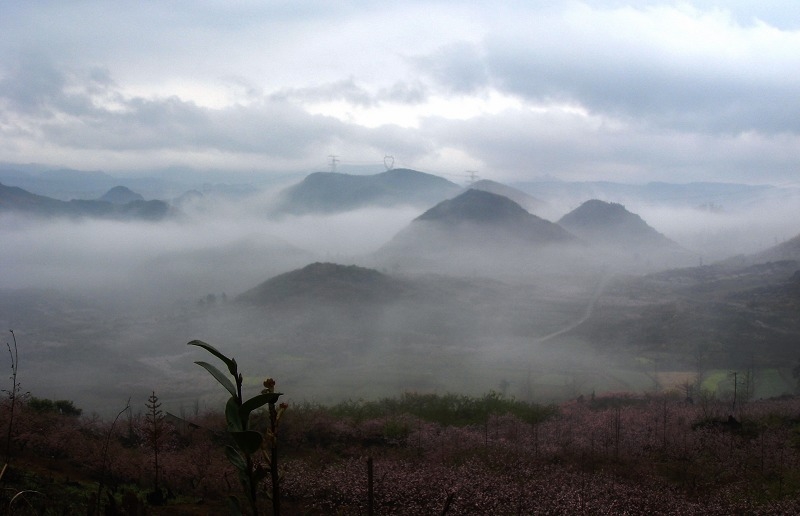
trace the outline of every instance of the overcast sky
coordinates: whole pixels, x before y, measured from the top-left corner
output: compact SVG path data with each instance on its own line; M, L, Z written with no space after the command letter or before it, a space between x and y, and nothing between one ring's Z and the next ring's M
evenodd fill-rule
M796 182L800 163L800 1L575 2L527 1L219 1L121 2L5 0L0 9L0 161L116 171L177 166L262 172L327 170L330 155L337 155L342 164L382 164L385 155L393 156L395 165L455 178L472 169L484 178L507 182L549 176L565 180L664 181L722 181L783 184Z

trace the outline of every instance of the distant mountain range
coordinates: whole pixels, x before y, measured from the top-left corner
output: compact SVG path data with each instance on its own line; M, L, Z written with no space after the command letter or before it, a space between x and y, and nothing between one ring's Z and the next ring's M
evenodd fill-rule
M764 202L781 202L796 201L800 195L798 186L780 186L702 182L679 184L660 182L633 184L599 181L571 182L545 178L537 181L499 183L487 180L478 181L470 187L504 195L534 214L561 216L550 208L561 205L574 205L593 199L632 204L645 202L651 205L690 207L723 211L751 206ZM102 171L90 171L31 164L0 163L0 183L19 187L33 193L61 200L97 198L112 187L123 184L149 198L172 199L191 189L209 193L219 193L231 198L249 195L266 186L275 186L300 176L295 173L260 175L240 172L171 168L148 171L132 171L123 176L115 176ZM412 204L425 209L462 191L459 186L438 176L406 169L396 169L373 175L357 175L317 172L284 191L280 210L301 213L342 211L373 204L382 205ZM414 175L424 179L424 183L415 183Z
M139 194L124 186L115 186L97 200L109 202L116 204L125 204L136 201L144 201L144 198Z
M370 206L383 206L414 205L428 207L461 191L459 186L440 177L408 169L396 169L373 175L353 175L329 172L317 172L309 175L299 183L284 190L280 196L278 211L292 213L329 213L350 210Z
M787 195L796 197L800 193L796 187L781 188L769 185L756 185L729 183L701 182L679 184L660 182L652 182L644 184L630 184L605 181L595 181L573 182L554 180L545 180L532 182L513 182L509 185L548 202L559 200L571 203L580 203L592 198L622 203L643 202L652 205L673 206L699 208L714 210L725 210L743 208L771 199L785 199Z
M54 169L39 165L27 165L0 163L0 183L19 187L33 193L65 201L78 198L87 199L97 198L115 186L122 184L137 191L150 198L170 198L189 188L180 182L154 177L116 177L101 171L90 171L61 168Z
M0 212L14 212L43 217L56 217L60 216L75 217L90 217L120 219L132 219L159 220L169 216L172 211L168 203L158 200L145 201L132 192L112 189L104 195L119 200L115 202L103 199L63 201L31 193L19 187L12 187L0 184ZM123 203L124 198L134 198Z

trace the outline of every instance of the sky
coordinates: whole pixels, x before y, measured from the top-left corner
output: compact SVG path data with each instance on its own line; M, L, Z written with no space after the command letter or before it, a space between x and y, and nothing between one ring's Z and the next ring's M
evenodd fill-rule
M6 0L0 8L0 162L31 163L115 173L181 167L262 175L330 170L334 155L340 171L349 166L411 168L451 178L477 177L505 182L529 181L547 177L570 181L669 182L713 181L796 185L800 157L800 4L794 0L661 2L655 1L339 1L230 1L176 0L171 2Z

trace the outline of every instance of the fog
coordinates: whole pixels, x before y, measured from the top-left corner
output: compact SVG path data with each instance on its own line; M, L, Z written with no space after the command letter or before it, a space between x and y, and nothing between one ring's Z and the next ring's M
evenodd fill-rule
M42 221L26 220L17 215L0 216L0 230L4 244L0 288L52 288L85 291L99 290L111 291L124 289L127 293L156 296L159 301L204 295L210 292L236 294L270 277L317 260L351 262L357 257L374 251L419 214L418 209L367 209L323 217L309 216L270 218L259 211L263 205L255 202L218 204L212 211L191 210L179 219L160 222L111 221L86 219L77 221L65 219ZM169 293L163 293L165 282L173 287Z
M717 211L692 208L681 208L658 206L641 206L633 209L649 223L670 238L703 258L706 264L742 254L752 254L779 244L796 236L800 231L800 224L797 219L800 196L768 200L759 204L729 211L723 210Z
M289 400L334 401L338 399L397 395L405 390L479 393L500 389L521 398L551 401L586 390L621 389L604 371L630 369L627 374L643 376L629 357L598 353L589 343L566 332L582 323L612 276L649 271L609 270L612 255L590 267L573 264L559 247L541 251L534 257L522 248L492 249L487 238L469 254L439 249L445 259L425 268L380 258L377 252L424 210L418 207L372 208L331 215L271 216L270 195L185 207L180 217L162 222L130 222L95 220L30 220L14 214L0 217L3 250L0 254L0 321L18 337L22 389L40 397L75 400L79 407L105 415L118 411L128 397L140 405L154 389L171 412L212 406L225 395L192 361L210 359L185 343L201 338L236 357L247 377L275 376ZM628 209L642 216L649 224L690 251L692 265L759 251L800 233L796 219L797 197L787 203L771 202L730 211L701 211L693 208L628 204ZM233 300L268 279L318 261L374 267L403 282L398 296L374 303L304 299L283 305L245 306Z

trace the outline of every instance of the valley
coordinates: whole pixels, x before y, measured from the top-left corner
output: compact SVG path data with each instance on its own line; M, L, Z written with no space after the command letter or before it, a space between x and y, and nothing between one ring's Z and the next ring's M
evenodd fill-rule
M165 403L173 408L218 401L193 366L184 344L195 337L227 347L244 363L281 377L287 391L301 399L327 403L413 391L478 395L494 389L523 400L549 403L600 392L706 389L726 396L725 381L712 381L722 371L751 371L753 397L771 397L794 390L790 369L795 362L800 329L796 275L800 255L791 242L715 264L696 266L698 251L682 247L618 203L592 200L567 214L557 224L535 216L504 195L497 184L459 194L456 186L421 173L398 171L391 176L393 188L375 197L374 180L362 189L360 176L336 175L337 186L326 204L308 204L303 214L273 214L281 193L230 200L196 197L176 220L156 222L122 221L102 222L119 245L104 249L85 239L85 249L73 248L66 259L55 233L88 232L95 222L32 221L12 230L20 214L6 213L4 231L13 247L6 257L7 271L19 270L0 291L0 318L25 342L23 358L35 372L30 390L45 396L65 395L106 415L134 391L141 397L155 387L173 393ZM292 243L291 223L301 219L331 225L329 231L351 240L347 225L358 212L375 216L373 251L333 256L323 247L303 249ZM396 204L423 198L413 188L427 189L430 183L446 188L436 195L453 196L429 208L408 209L380 205L392 190ZM24 246L47 235L53 262L26 260ZM303 188L327 178L319 173L285 191L304 200ZM123 202L140 200L133 191L117 189L113 198ZM530 206L557 205L559 199L551 198ZM314 195L324 197L327 188L313 187Z

